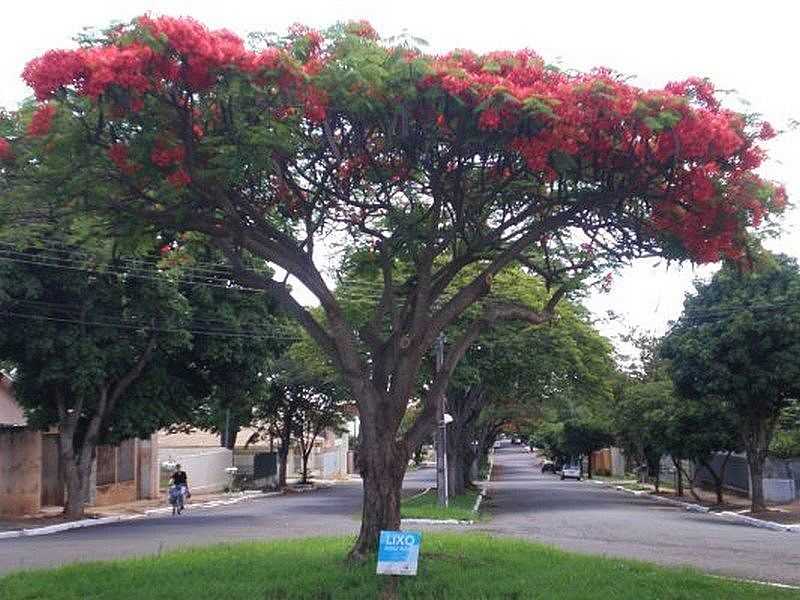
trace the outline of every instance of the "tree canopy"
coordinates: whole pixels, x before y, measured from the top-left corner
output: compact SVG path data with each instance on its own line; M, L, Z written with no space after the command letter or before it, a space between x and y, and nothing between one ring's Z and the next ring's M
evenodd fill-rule
M783 408L800 394L800 271L795 260L784 256L764 253L751 271L727 264L707 283L697 283L695 294L687 298L683 314L664 341L663 353L671 362L671 373L678 392L688 397L700 400L710 398L726 402L731 408L750 462L754 511L764 509L761 480L765 458L775 426Z

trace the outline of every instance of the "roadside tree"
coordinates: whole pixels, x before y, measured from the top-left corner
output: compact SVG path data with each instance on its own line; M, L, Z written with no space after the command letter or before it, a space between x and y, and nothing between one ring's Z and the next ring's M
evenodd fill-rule
M654 253L706 262L746 256L745 228L784 206L784 191L753 174L763 156L758 139L773 136L772 128L721 107L709 82L695 79L669 84L662 90L640 90L606 69L582 73L555 69L531 51L426 55L410 47L383 42L367 23L337 25L324 33L297 26L281 39L262 36L263 46L251 51L229 31L211 31L191 19L144 17L84 39L80 49L50 51L30 62L23 73L39 101L25 133L4 143L3 160L63 182L73 178L95 182L75 190L82 209L106 213L112 226L130 232L163 227L206 234L225 253L239 283L264 289L302 325L328 356L358 404L361 420L361 471L364 482L364 519L350 557L364 559L375 548L380 530L400 527L400 487L410 454L433 428L437 403L461 357L482 331L500 319L548 321L562 292L556 281L552 298L536 309L494 304L449 349L442 369L425 392L418 418L401 438L397 434L423 363L437 336L490 291L494 276L515 262L532 263L552 277L575 264L603 265ZM376 254L382 271L379 301L367 327L353 328L313 256L322 243L345 235ZM323 323L297 302L285 284L249 267L252 255L281 267L317 297L326 318ZM451 284L466 267L477 267L476 275L453 291ZM395 271L399 260L414 267L407 276Z
M163 276L148 280L127 277L123 267L110 261L102 273L53 266L34 249L27 249L28 260L0 261L0 356L15 366L15 395L34 427L57 426L59 455L67 487L65 514L73 518L82 515L89 490L91 469L98 445L146 435L185 417L190 410L183 378L174 378L166 366L174 353L187 350L191 342L189 305L171 280Z
M774 430L781 412L791 400L800 396L800 272L795 260L782 255L763 253L751 270L727 263L708 283L696 283L696 293L686 299L683 313L664 341L662 354L670 360L672 377L679 393L696 401L724 402L731 407L750 468L752 512L763 511L766 507L763 490L764 465Z

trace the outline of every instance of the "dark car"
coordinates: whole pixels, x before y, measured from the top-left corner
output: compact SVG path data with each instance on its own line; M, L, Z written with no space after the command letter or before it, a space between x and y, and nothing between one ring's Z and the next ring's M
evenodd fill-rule
M558 472L558 468L555 462L548 460L544 460L541 466L541 473L547 473L549 472L554 474Z

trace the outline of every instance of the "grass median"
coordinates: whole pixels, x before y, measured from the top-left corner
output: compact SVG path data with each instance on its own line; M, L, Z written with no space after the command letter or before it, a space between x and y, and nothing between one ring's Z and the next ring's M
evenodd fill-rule
M401 507L401 517L405 519L440 519L473 520L478 517L472 511L479 491L469 491L464 494L450 499L447 508L438 507L438 499L436 490L429 490L423 494L402 500Z
M22 572L0 579L0 597L4 600L173 600L177 598L195 600L296 599L303 600L379 598L387 579L375 575L375 561L354 567L343 560L351 539L337 537L223 545L166 553L159 557L69 566L54 570ZM468 599L683 600L767 600L800 599L800 592L714 578L686 569L667 569L640 562L573 554L525 541L474 534L424 534L418 576L398 578L397 597L412 599Z

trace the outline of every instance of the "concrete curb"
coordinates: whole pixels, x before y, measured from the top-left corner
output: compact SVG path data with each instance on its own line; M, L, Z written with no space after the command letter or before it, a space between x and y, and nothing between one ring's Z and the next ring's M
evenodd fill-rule
M722 518L738 520L751 526L770 530L796 533L800 533L800 524L792 524L788 525L760 519L743 515L729 511L714 512L707 507L692 503L684 502L656 495L646 491L642 491L630 490L621 486L614 486L606 484L602 482L595 482L601 485L638 496L647 496L653 499L682 508L688 511L713 515Z
M800 526L796 525L788 525L755 518L728 511L722 511L724 512L714 513L721 517L729 517L737 519L755 527L777 531L793 532L794 533L800 532Z
M477 515L481 504L488 491L488 488L490 483L494 465L493 454L489 460L489 470L487 474L486 481L486 485L482 487L481 491L476 499L475 503L473 507L473 513Z
M0 532L0 540L45 535L89 527L124 522L141 519L153 515L171 513L172 507L163 507L165 508L150 509L138 514L115 515L93 519L86 519L36 528L32 528L6 532ZM246 493L239 497L226 500L219 500L187 505L187 509L211 508L236 504L247 500L272 497L283 495L282 491L263 493Z
M474 524L473 520L440 519L411 518L406 519L402 519L400 523L407 524L421 524L444 525L453 525L470 526Z

